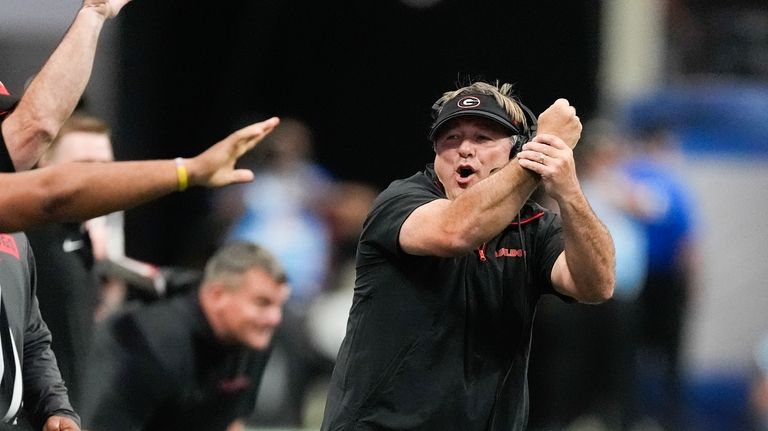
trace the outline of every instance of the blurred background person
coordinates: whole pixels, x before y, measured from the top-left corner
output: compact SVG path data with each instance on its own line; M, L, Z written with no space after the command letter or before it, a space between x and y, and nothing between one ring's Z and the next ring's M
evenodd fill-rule
M313 159L314 142L312 132L304 122L295 118L282 118L280 124L245 162L256 173L253 181L240 187L224 190L217 197L216 209L219 222L224 228L223 241L248 241L257 242L274 254L284 267L292 288L292 294L285 307L283 323L276 335L274 352L265 376L264 388L256 416L262 425L281 426L301 426L305 394L315 367L317 357L306 337L305 324L307 309L326 284L330 273L332 254L331 229L323 213L335 182L333 175Z
M76 408L79 404L80 387L84 358L90 343L94 324L104 319L124 304L130 287L143 290L155 287L147 285L162 282L163 292L151 292L160 297L167 290L176 289L177 269L157 266L125 257L124 248L123 212L121 211L80 222L52 223L25 231L34 250L37 267L38 300L41 312L53 336L52 349L56 355L62 377L69 387L71 401ZM57 136L36 166L41 168L71 162L110 162L114 160L111 130L108 124L100 118L78 111L63 124ZM140 276L147 280L141 284L135 282ZM135 272L144 271L143 275Z
M100 299L100 284L94 271L94 250L98 250L99 258L106 258L106 245L109 234L106 218L92 219L91 224L78 222L49 224L25 232L34 251L37 267L38 299L41 313L53 336L52 349L56 356L61 374L69 389L71 402L77 409L80 392L79 383L84 357L90 343L95 315ZM114 160L110 128L105 122L95 117L80 113L72 116L64 123L51 145L41 158L37 166L43 167L70 162L110 162Z
M631 216L633 183L620 168L627 155L626 140L612 121L605 119L595 119L585 123L580 143L574 151L581 187L591 206L611 233L616 251L616 282L613 299L598 305L568 304L543 298L539 304L530 364L531 417L529 426L533 430L586 429L592 431L616 431L630 429L634 422L632 411L634 390L637 331L638 298L646 276L646 241L642 227ZM553 202L544 199L549 207L558 208Z
M309 344L315 353L314 373L308 377L308 388L305 392L303 403L303 427L310 429L319 429L321 425L331 373L346 330L347 318L352 302L355 280L355 260L358 242L365 219L379 191L373 185L359 181L338 181L323 203L323 213L330 229L331 237L331 264L326 285L322 292L316 296L308 308L304 329Z
M321 290L327 274L329 254L329 229L320 213L322 202L327 196L333 181L332 175L312 159L314 142L311 131L305 123L297 119L283 118L280 125L265 139L248 159L254 164L255 179L251 182L226 192L239 194L224 207L231 222L226 239L257 241L276 255L284 265L293 287L290 305L305 303Z
M683 337L692 294L695 292L692 275L698 260L696 227L698 215L691 188L679 177L681 154L674 135L660 124L636 130L633 146L636 150L621 168L633 183L631 209L634 218L643 228L646 243L647 271L640 297L639 328L640 332L637 404L638 413L667 430L682 430L685 424L684 374L682 368L682 355Z
M279 263L266 249L252 243L236 242L225 245L212 256L206 266L203 280L198 289L147 305L136 305L114 314L98 330L86 371L85 392L81 409L84 427L95 431L162 430L244 431L246 420L253 411L264 368L267 362L274 333L282 318L282 308L289 295L286 275Z
M754 351L754 360L755 370L751 384L750 391L750 412L751 412L755 431L768 431L768 334L764 334L760 339L756 345Z

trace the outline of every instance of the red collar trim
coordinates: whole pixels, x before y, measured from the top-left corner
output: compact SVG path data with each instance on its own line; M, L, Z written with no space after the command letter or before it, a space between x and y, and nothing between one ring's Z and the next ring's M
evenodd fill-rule
M511 225L519 225L517 224L523 225L531 222L541 217L545 214L545 211L539 211L539 212L525 219L523 219L519 221L514 221L509 224Z

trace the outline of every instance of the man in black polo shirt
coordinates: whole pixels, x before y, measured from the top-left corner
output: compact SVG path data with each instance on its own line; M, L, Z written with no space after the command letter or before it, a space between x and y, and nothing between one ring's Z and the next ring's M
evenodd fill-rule
M285 270L265 248L249 242L235 242L225 245L208 260L200 288L171 298L118 311L98 328L94 341L91 360L86 368L82 412L84 427L94 431L180 431L184 430L219 431L245 431L245 421L255 409L258 389L269 354L273 335L282 318L282 309L289 293Z
M479 82L445 94L433 107L433 122L429 136L436 154L434 164L407 179L395 181L377 199L368 216L358 245L356 286L346 334L331 381L322 430L463 430L523 430L527 419L527 367L531 329L537 301L542 294L556 294L569 301L600 302L612 296L614 251L610 234L593 213L579 187L571 154L581 132L581 123L567 100L559 99L538 118L538 134L533 137L536 120L512 95L510 86ZM528 199L539 182L560 207L560 215L552 213Z

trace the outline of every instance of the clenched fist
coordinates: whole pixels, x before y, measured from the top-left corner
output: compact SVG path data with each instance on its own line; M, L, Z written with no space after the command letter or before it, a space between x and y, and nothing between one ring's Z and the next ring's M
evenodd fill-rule
M567 99L559 98L552 105L539 115L537 133L554 135L560 138L572 149L576 146L580 137L582 129L582 125L574 107L572 107Z

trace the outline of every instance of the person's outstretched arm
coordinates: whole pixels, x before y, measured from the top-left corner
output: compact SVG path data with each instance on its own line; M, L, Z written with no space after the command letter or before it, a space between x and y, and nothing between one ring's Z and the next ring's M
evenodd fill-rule
M0 127L13 162L17 171L31 169L46 150L64 122L73 112L87 85L90 78L99 37L105 21L116 16L129 0L83 0L82 6L59 44L41 69L30 82L14 111L10 113Z
M127 209L190 186L219 187L235 183L247 182L253 180L253 172L247 169L235 169L235 163L240 157L251 149L279 124L279 119L274 117L265 121L248 126L236 131L197 156L183 161L183 170L172 160L135 161L104 163L67 163L20 173L0 174L0 232L14 232L24 230L45 223L67 221L81 221L116 211Z

